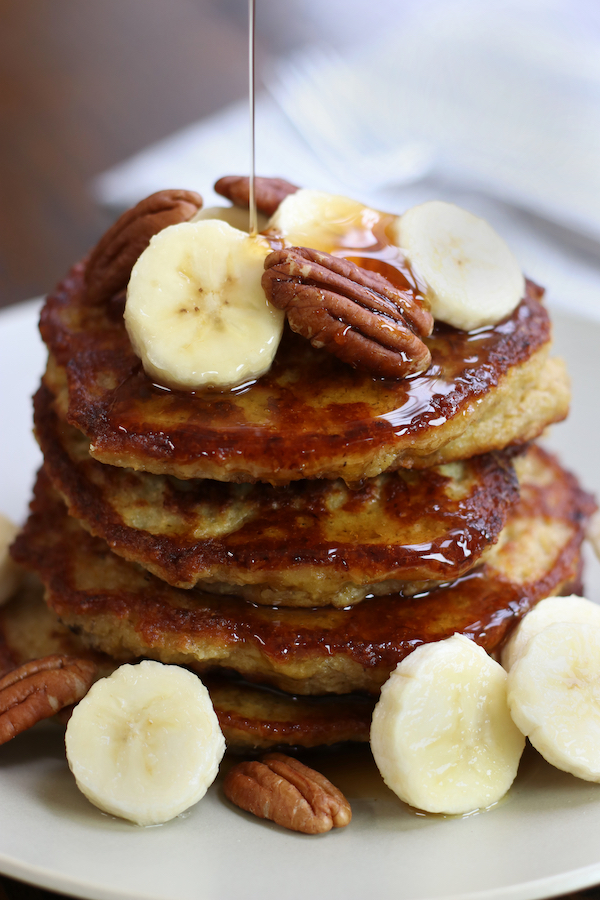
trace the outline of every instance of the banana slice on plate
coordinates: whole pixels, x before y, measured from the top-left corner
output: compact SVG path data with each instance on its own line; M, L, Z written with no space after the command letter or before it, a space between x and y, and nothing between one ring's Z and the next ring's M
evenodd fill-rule
M354 248L373 243L371 229L380 217L380 213L355 200L343 196L310 189L300 189L283 200L267 224L267 230L282 236L290 245L310 248L326 252L331 252L344 246Z
M252 236L222 221L211 219L167 227L153 237L133 268L127 291L125 323L134 350L141 359L146 374L158 384L175 389L194 390L205 386L227 388L257 378L270 368L281 338L285 314L266 299L261 283L265 258L272 248L264 238Z
M462 330L472 330L483 326L495 324L512 313L525 294L525 282L519 264L506 243L486 221L455 205L440 201L430 201L409 209L392 224L391 229L394 241L402 250L416 277L424 282L433 317Z
M9 548L19 532L19 528L8 518L0 513L0 605L6 602L16 591L21 581L23 573L22 569L14 562L9 553Z
M403 801L416 808L435 813L460 814L491 806L505 794L514 780L525 741L510 717L506 697L506 673L484 650L462 635L456 635L446 640L422 645L401 662L384 686L374 712L371 733L371 745L375 761L386 783Z
M121 666L110 677L99 680L75 709L67 727L66 736L67 758L79 788L92 803L105 812L127 819L139 825L151 825L167 822L198 802L215 779L225 748L225 742L207 690L197 676L185 669L152 661L144 661L138 664Z
M522 656L515 662L508 675L508 702L513 720L534 746L549 763L584 780L600 782L600 627L586 623L561 623L550 625L530 639Z
M518 659L523 655L531 638L549 626L556 623L586 623L600 627L600 605L576 595L568 596L551 596L539 602L521 621L502 650L502 665L508 673Z

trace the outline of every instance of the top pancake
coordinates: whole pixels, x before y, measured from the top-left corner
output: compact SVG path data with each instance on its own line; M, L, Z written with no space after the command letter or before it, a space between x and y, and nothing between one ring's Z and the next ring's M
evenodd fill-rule
M438 323L427 342L434 360L426 373L401 380L378 379L356 370L287 330L270 371L253 383L232 391L185 393L156 388L145 375L124 328L122 295L101 306L87 302L83 264L78 264L48 298L42 313L41 331L53 357L48 386L58 397L63 384L67 420L89 437L91 454L103 463L185 478L205 478L236 482L264 481L279 485L303 478L343 478L349 483L398 467L425 467L464 458L535 438L548 424L565 417L569 401L566 375L561 361L548 358L551 324L541 301L542 291L529 282L526 296L508 320L470 333Z

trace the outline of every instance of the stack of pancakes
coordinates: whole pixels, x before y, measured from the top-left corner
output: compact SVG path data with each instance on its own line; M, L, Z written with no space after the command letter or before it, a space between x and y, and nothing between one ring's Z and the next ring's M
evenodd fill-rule
M568 387L562 363L550 356L550 326L540 290L530 283L517 310L500 324L468 333L437 323L428 343L433 363L425 373L402 380L385 380L356 370L287 330L268 374L233 391L174 392L152 385L133 351L123 321L124 293L100 304L89 299L85 263L76 265L45 303L40 327L50 355L47 370L35 399L35 429L44 457L28 523L13 548L15 558L42 578L46 604L28 594L3 612L2 631L13 662L54 650L97 653L103 669L143 656L189 666L205 678L229 745L245 749L286 744L312 746L368 738L370 716L380 688L400 660L420 644L462 632L494 654L518 619L543 596L580 590L582 537L593 502L556 460L530 442L568 411ZM360 253L347 252L360 265Z

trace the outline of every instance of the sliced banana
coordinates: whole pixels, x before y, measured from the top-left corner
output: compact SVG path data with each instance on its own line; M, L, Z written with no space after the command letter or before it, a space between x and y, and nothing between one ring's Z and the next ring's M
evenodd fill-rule
M141 825L165 823L198 802L215 779L225 748L224 739L207 690L197 676L182 668L144 660L140 664L120 666L110 677L99 680L75 709L67 727L66 736L67 758L79 788L90 801L102 810Z
M248 233L250 229L249 211L236 206L224 207L215 206L200 209L189 221L194 222L206 220L210 219L223 221L237 229ZM268 219L264 214L257 212L257 229L259 232L267 227Z
M430 201L409 209L393 223L391 230L394 241L403 251L416 277L424 282L432 314L436 318L459 329L470 330L499 322L514 310L525 294L525 282L519 264L506 243L486 221L455 205L440 201Z
M133 268L127 292L125 323L134 351L141 358L145 372L157 383L174 389L193 390L206 386L226 388L257 378L269 369L281 338L285 314L267 301L261 283L265 259L271 249L262 237L252 237L222 221L212 219L193 223L187 222L168 227L153 237Z
M592 518L588 526L587 537L590 542L596 556L600 561L600 511L597 511Z
M23 573L22 569L14 562L9 553L10 546L19 532L19 528L8 518L0 513L0 605L4 604L15 592L19 586Z
M506 700L506 673L484 650L461 634L443 641L422 645L401 662L384 686L374 712L371 731L371 745L375 761L387 785L405 802L419 809L436 813L459 814L490 806L504 795L514 780L525 741L511 719Z
M531 637L522 656L516 661L508 675L508 702L513 720L534 746L549 763L584 780L600 782L600 627L585 623L561 623L553 624Z
M290 245L306 247L327 252L331 252L342 247L356 248L374 243L371 230L380 217L380 213L355 200L343 196L310 189L301 189L285 198L269 221L266 229L281 235Z
M520 622L502 651L502 665L508 673L518 659L523 655L531 638L549 626L556 623L586 623L600 627L600 605L579 596L572 595L568 596L553 596L540 601Z

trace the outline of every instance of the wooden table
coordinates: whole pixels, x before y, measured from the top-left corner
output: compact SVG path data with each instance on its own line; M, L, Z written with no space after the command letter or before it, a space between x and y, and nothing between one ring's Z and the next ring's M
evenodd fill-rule
M108 215L96 205L89 192L90 178L153 142L247 94L247 20L244 0L75 0L0 0L0 308L45 293L95 242L110 223ZM302 28L285 29L285 5L275 0L260 0L257 16L257 67L259 75L266 58L302 38ZM0 900L49 900L51 893L0 876ZM567 896L600 899L600 888Z

